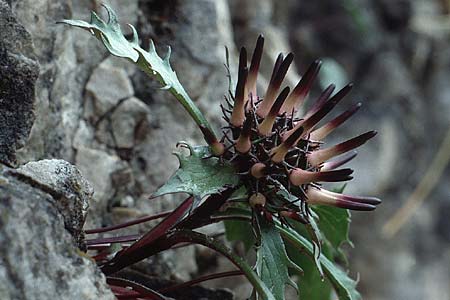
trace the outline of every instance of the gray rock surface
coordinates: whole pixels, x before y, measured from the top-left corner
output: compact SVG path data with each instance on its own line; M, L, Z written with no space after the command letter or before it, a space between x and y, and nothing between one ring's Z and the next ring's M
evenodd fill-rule
M48 172L41 173L39 162L29 164L20 172L0 165L0 278L0 298L5 300L42 299L116 299L106 285L104 276L91 260L86 257L75 245L71 233L66 229L68 224L75 224L79 221L78 216L83 214L81 207L73 207L69 219L61 211L61 207L66 205L66 199L58 195L70 195L74 190L54 178L54 172L57 168L55 162L45 161L41 164L45 166ZM77 182L79 178L75 170L68 170L62 178L66 178L70 182ZM69 166L64 164L64 168L74 168ZM82 224L78 224L78 231ZM75 178L69 179L72 174ZM78 214L74 215L75 210Z
M110 111L119 104L119 101L131 97L134 93L131 82L124 70L103 64L95 69L90 77L86 87L86 91L92 98L92 104L93 110L91 118L101 118L106 113ZM95 122L95 119L90 119L94 122Z
M84 32L70 30L63 26L54 24L58 20L85 15L85 8L91 5L91 1L42 1L27 0L23 1L11 1L11 7L20 22L31 34L35 48L36 57L40 64L40 75L36 83L36 96L35 111L36 117L28 143L18 153L19 163L46 158L61 158L72 162L75 154L72 142L83 112L84 88L93 68L104 58L105 52L104 48ZM83 10L79 14L78 9Z
M136 138L136 132L139 127L147 128L151 121L146 120L150 110L142 101L134 97L133 97L126 100L117 107L111 116L111 126L116 148L132 149L134 147Z
M51 159L53 160L43 160L35 162L30 162L10 173L33 186L45 191L51 195L57 200L55 204L59 212L64 218L65 227L73 236L79 247L83 247L84 238L83 229L90 201L92 200L93 190L89 182L83 177L78 169L73 165L63 160Z
M106 211L109 200L115 195L116 186L113 186L113 175L123 171L127 167L125 162L121 161L120 158L115 155L110 155L105 152L99 150L88 148L78 148L76 157L77 165L83 174L93 187L94 191L94 201L91 202L92 209L97 215L90 216L95 219L101 218L101 217Z
M27 30L19 23L6 2L0 0L0 129L0 162L12 165L16 165L16 150L24 146L30 132L34 119L33 104L35 100L34 91L35 84L39 71L39 66L34 53L31 36Z

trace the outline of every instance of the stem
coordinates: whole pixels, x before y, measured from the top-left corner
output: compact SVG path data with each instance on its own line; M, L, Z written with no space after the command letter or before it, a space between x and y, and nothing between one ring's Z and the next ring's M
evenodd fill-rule
M169 212L164 212L159 214L148 216L146 216L139 218L126 222L116 225L100 228L93 229L89 229L85 231L86 234L90 234L101 233L116 230L135 225L152 220L162 218L167 216L173 211L167 211Z
M186 241L199 244L209 248L218 252L223 255L227 258L237 267L241 270L250 282L262 297L265 300L275 300L272 294L265 284L261 280L248 263L240 257L233 253L231 250L215 239L199 233L192 231L185 230L181 230L176 232L176 238L178 242L182 241L186 242Z
M148 299L163 300L167 300L172 299L166 297L155 291L142 285L132 281L120 278L108 277L107 280L108 285L110 285L114 291L115 288L118 293L123 293L123 295L115 295L119 299L133 299L140 298L144 297ZM131 286L132 290L126 289Z
M236 270L235 271L231 271L218 273L207 275L197 278L193 280L163 288L158 290L158 292L163 293L164 293L188 287L205 281L221 278L224 278L234 276L244 275L243 271Z
M247 262L237 255L232 252L231 250L215 239L200 233L188 230L172 230L170 232L149 244L143 245L134 251L129 255L123 254L117 262L113 262L102 267L102 271L107 275L114 273L134 263L168 249L177 244L182 243L193 243L202 245L218 252L227 258L244 273L247 278L264 300L275 300L275 298L267 287L253 270L251 266Z
M91 246L101 244L118 243L134 241L138 240L141 236L142 235L135 234L134 235L130 235L115 237L102 238L87 240L86 241L87 246Z

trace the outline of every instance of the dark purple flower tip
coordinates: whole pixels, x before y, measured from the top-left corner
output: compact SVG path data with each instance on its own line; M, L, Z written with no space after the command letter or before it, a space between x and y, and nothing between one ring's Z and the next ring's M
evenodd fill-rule
M335 95L327 101L317 107L317 109L312 113L307 115L303 121L298 122L294 128L286 132L283 136L283 138L289 137L292 133L294 131L299 127L303 127L303 134L305 135L324 117L336 106L338 102L342 100L348 93L351 89L348 85L342 89Z
M260 117L264 117L268 114L269 110L272 106L281 84L285 77L289 67L293 60L294 55L290 52L277 68L278 58L274 70L274 71L265 96L263 100L259 105L258 110L257 108L257 113Z
M317 188L310 186L307 191L307 202L311 204L327 205L354 210L366 211L370 211L375 209L377 204L381 203L378 199L377 203L374 202L376 198L368 197L355 197L347 195L340 194ZM372 199L370 203L368 202L363 202L359 201L363 198L368 199L368 198Z
M248 84L247 90L248 88L249 93L251 93L254 100L258 99L257 98L257 94L256 87L257 77L261 60L263 51L264 43L264 39L263 35L259 35L256 44L252 57L247 84Z
M324 125L321 127L311 132L310 139L313 140L319 141L323 139L340 125L350 118L352 116L359 110L362 105L361 103L358 103L354 105L349 109Z
M326 149L321 149L308 154L307 157L309 163L313 166L318 166L322 163L333 157L349 151L354 149L362 145L378 133L375 131L370 131L356 137Z
M382 201L378 198L374 197L360 196L355 196L343 195L342 199L354 202L363 203L369 204L376 205L380 204Z
M281 114L285 112L289 114L298 108L303 102L311 88L314 81L320 69L322 63L321 60L315 60L309 67L297 85L289 96L287 100L284 104L281 110Z
M351 210L360 211L371 211L376 209L376 206L368 204L359 203L355 202L340 200L338 200L336 204L336 207L343 208Z
M321 171L316 172L314 171L308 171L297 168L291 171L289 175L289 179L292 184L296 186L309 183L316 182L338 182L351 180L353 177L349 176L353 173L353 169L347 169L328 171L321 172Z
M350 161L357 156L357 151L352 151L342 155L340 159L337 160L324 163L321 169L321 171L326 171L335 169L341 166Z
M315 117L311 120L311 124L314 120L315 124L319 121L335 107L351 90L353 88L353 84L349 83L339 91L327 101L327 99L334 89L334 86L329 86L330 91L327 89L325 90L313 106L305 115L304 119L308 119L313 116Z
M373 205L379 205L382 201L379 199L374 197L360 196L354 196L343 194L336 193L326 190L322 189L323 192L336 198L342 201L350 202L355 203Z
M269 80L269 85L274 81L280 67L283 62L284 58L284 56L281 52L277 57L276 61L275 62L274 67L272 72L270 82Z
M321 171L316 173L318 173L317 177L317 181L330 182L336 182L347 181L353 179L353 177L349 175L353 174L353 170L348 168L346 169L335 170L329 171Z
M243 125L245 117L245 105L244 100L246 92L245 91L245 85L247 80L248 72L247 66L243 67L239 69L238 77L238 81L236 86L235 99L232 113L231 118L231 124L237 127L239 127Z
M365 133L346 141L335 146L339 154L344 153L360 146L367 142L370 139L374 137L377 133L377 131L370 131Z

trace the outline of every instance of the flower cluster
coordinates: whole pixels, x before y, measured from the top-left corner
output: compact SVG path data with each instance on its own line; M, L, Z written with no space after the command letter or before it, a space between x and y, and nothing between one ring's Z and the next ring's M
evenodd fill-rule
M251 206L269 216L276 214L281 217L288 217L307 222L308 205L330 205L355 210L372 211L381 201L376 198L351 196L327 191L321 187L321 182L341 182L351 180L353 170L348 168L338 169L342 165L354 158L357 154L354 150L376 135L376 131L370 131L328 148L324 148L322 140L358 111L362 103L357 103L335 118L319 127L318 124L350 91L353 85L349 84L333 95L334 85L327 87L302 117L297 117L297 112L311 89L321 65L320 61L313 62L299 82L291 92L290 87L280 88L293 58L293 54L279 55L275 63L268 87L264 95L258 94L257 87L257 78L263 50L264 39L261 35L257 41L249 67L247 63L247 52L245 48L241 48L239 60L238 79L234 99L227 99L227 107L223 107L224 118L228 124L224 129L222 140L213 146L213 151L236 167L249 193L248 198Z

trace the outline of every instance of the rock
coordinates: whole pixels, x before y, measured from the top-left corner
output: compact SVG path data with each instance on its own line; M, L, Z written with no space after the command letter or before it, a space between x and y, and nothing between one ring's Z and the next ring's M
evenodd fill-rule
M87 8L91 1L55 1L45 0L41 1L25 0L23 1L10 1L12 9L18 19L30 33L33 39L36 56L41 66L40 75L36 83L36 97L35 110L36 118L27 145L18 152L18 158L19 164L44 158L55 157L73 161L74 157L74 149L71 144L82 114L82 105L85 97L83 89L92 70L105 56L106 49L84 32L71 30L66 26L54 24L58 20L70 18L76 14L85 16Z
M48 167L48 172L40 173L35 167L40 166L41 162L29 164L25 169L31 177L27 177L14 170L0 166L0 274L0 298L6 300L24 299L28 300L39 299L61 299L62 294L64 299L116 299L106 284L104 276L91 260L75 247L70 233L65 228L65 217L60 211L60 199L57 195L66 195L71 189L60 182L51 180L44 185L39 185L41 180L46 181L54 176L51 170L55 170L57 165L65 165L61 162L45 161L41 164ZM78 174L66 165L68 172L62 172L63 181L76 183ZM81 207L74 206L72 210L78 210L72 215L82 215ZM76 178L70 179L70 173Z
M99 66L101 67L110 68L114 68L124 70L128 76L132 76L135 72L139 70L137 66L129 61L122 58L111 55L110 55L102 61ZM131 23L129 24L133 24L135 23Z
M225 0L216 1L210 0L190 0L177 3L167 1L162 5L169 13L168 19L170 20L166 26L173 33L157 37L157 47L162 57L167 50L165 45L169 45L173 48L171 63L173 65L179 79L190 96L196 103L209 120L217 124L221 123L221 113L218 105L228 90L228 81L223 63L225 62L225 46L229 47L231 55L236 54L234 43L232 39L230 18L228 6ZM150 6L142 8L143 12L148 20L159 17ZM174 98L164 93L152 92L151 98L165 99L166 103ZM178 110L182 110L181 106L172 102L171 106ZM145 96L139 96L140 99L147 101ZM139 73L135 75L143 75Z
M23 181L27 181L31 185L36 186L50 194L57 200L56 205L60 214L64 217L65 227L73 236L78 245L82 247L82 242L84 238L82 231L90 201L92 199L93 191L92 187L82 176L78 169L73 165L63 160L51 159L53 160L43 160L29 163L12 172Z
M91 214L95 221L96 220L100 219L106 211L109 204L109 201L115 193L118 186L113 184L113 179L114 175L123 172L127 173L127 164L119 159L116 155L111 155L100 150L80 147L77 152L76 159L76 163L84 177L92 184L94 191ZM126 176L115 175L119 178L131 178ZM121 187L128 183L121 180Z
M113 8L116 12L120 12L120 23L123 31L131 30L125 25L130 24L137 24L137 19L139 11L139 1L127 1L125 2L121 0L95 0L98 6L103 3L107 4Z
M248 52L252 54L257 37L261 34L265 36L264 50L260 67L260 72L264 78L270 78L273 70L273 66L280 51L285 55L291 51L291 47L289 43L289 38L285 32L286 29L282 22L276 20L276 14L275 7L281 3L288 6L290 1L252 0L243 2L238 0L230 0L230 8L234 19L233 20L235 24L239 24L239 28L235 31L237 44L246 47ZM293 87L296 85L299 78L295 65L300 63L296 58L291 66L286 76L285 84ZM262 92L266 92L267 84L261 87ZM285 8L291 10L293 8ZM286 16L281 17L286 19Z
M73 142L73 146L76 150L77 149L81 147L91 147L94 140L94 131L92 127L84 120L80 120L78 127L74 136Z
M86 90L92 97L94 113L92 117L96 119L101 117L105 114L113 109L119 104L121 100L131 97L134 93L133 87L125 71L117 68L105 65L101 65L94 70L86 86Z
M35 99L34 91L35 83L39 73L39 66L35 56L31 37L28 31L18 22L16 17L12 13L8 4L4 1L0 1L0 113L0 162L10 165L16 165L16 150L24 146L32 127L35 118L33 110L33 106Z
M137 127L141 122L146 121L146 119L149 114L149 108L140 100L134 97L133 97L126 100L117 107L114 111L111 116L111 127L113 134L115 142L115 146L118 148L133 148L135 141L135 132Z

